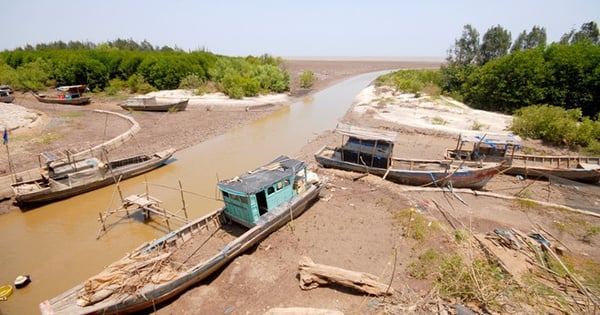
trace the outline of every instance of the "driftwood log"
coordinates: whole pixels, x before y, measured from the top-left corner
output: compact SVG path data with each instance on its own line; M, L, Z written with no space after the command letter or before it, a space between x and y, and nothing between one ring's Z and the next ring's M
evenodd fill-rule
M361 291L371 295L379 296L386 295L392 295L395 291L387 284L381 283L376 276L366 273L347 270L336 267L314 263L309 257L302 257L299 263L300 287L304 290L308 290L330 283L334 283Z
M344 313L340 311L336 310L324 309L311 308L297 307L293 307L291 308L273 308L264 313L263 315L344 315Z

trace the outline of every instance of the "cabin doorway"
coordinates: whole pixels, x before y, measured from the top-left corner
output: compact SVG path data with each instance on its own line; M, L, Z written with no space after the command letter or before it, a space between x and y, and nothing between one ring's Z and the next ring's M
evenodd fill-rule
M267 205L266 194L264 190L256 194L256 197L259 211L259 215L261 216L266 213L267 213L268 206Z

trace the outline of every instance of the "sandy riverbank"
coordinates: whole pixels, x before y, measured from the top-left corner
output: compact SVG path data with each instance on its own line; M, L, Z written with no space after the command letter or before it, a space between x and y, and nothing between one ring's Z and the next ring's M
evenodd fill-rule
M337 136L331 132L325 132L303 148L297 156L307 161L326 183L320 201L294 222L293 227L287 226L274 233L248 254L239 257L221 271L160 309L158 314L204 314L208 313L261 314L271 308L296 306L337 309L347 314L379 314L393 311L403 313L401 307L419 303L413 312L430 313L435 309L427 301L434 277L419 280L411 275L409 267L427 247L442 252L454 247L453 236L428 229L432 237L422 244L408 237L395 216L399 211L414 207L431 222L446 222L435 205L439 205L474 232L486 233L495 228L516 228L528 232L536 223L559 237L575 252L584 254L600 262L600 254L597 248L598 235L590 243L580 242L578 235L560 231L556 222L572 222L570 214L558 210L542 211L527 209L515 201L458 193L465 203L447 194L430 191L410 192L405 187L369 177L354 182L348 173L319 168L311 155L322 145L339 143ZM470 112L465 108L456 111L410 98L382 104L374 100L382 96L368 87L344 117L345 121L373 127L383 127L401 132L398 143L407 156L435 158L447 147L455 143L455 131L465 129L476 121L497 132L506 129L506 119L493 118L488 124L482 112ZM56 149L68 144L98 143L116 136L128 128L127 123L94 113L89 109L121 110L113 100L99 100L83 108L41 105L28 96L18 96L17 104L40 114L38 122L33 127L11 132L11 149L20 168L37 166L36 155L42 151ZM246 124L265 115L270 111L220 111L192 105L184 112L161 115L134 113L143 131L127 146L114 154L125 154L141 149L155 151L165 146L188 147L225 132L238 124ZM384 302L334 285L306 291L301 290L296 279L298 262L301 256L310 256L315 262L375 274L400 293ZM331 62L310 60L286 63L288 70L296 75L307 69L315 72L319 78L313 92L356 74L380 70L411 67L436 66L428 63L409 63ZM486 187L489 191L509 195L527 191L529 196L559 203L576 194L574 190L545 182L522 181L508 176L500 176ZM312 92L294 91L280 106ZM431 123L437 115L445 120L447 129ZM593 225L600 226L600 218L585 216L585 220ZM449 301L438 301L446 309L452 310ZM598 196L575 196L589 198L591 203L598 202ZM523 309L516 302L508 301L507 305ZM410 121L404 118L414 113Z

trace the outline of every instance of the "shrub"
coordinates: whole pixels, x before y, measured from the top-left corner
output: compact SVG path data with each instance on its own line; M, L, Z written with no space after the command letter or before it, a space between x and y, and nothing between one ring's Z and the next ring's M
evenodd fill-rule
M199 75L192 73L186 76L180 81L179 88L184 89L197 89L201 86L203 85L203 80Z
M312 87L316 78L315 74L310 70L305 70L300 76L300 82L299 84L301 88L303 88L307 89Z
M516 111L511 128L514 132L522 136L537 139L541 139L556 144L565 144L573 147L578 146L588 147L594 145L599 139L600 122L591 120L587 117L583 117L580 109L565 109L557 106L541 105L534 105L532 106L524 107Z

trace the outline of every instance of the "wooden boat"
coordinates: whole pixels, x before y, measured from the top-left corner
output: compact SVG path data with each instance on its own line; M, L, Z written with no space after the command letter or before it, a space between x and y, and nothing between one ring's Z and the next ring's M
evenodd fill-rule
M44 167L44 172L40 178L16 183L11 185L17 204L23 207L52 202L70 197L109 185L121 180L136 176L161 166L173 155L175 149L169 149L149 155L138 155L105 163L96 158L90 158L77 161L49 160Z
M0 102L8 103L12 103L14 100L14 96L11 95L11 91L7 89L0 89Z
M587 183L598 183L600 179L600 157L576 156L552 156L519 154L515 153L520 147L518 136L508 135L484 135L460 135L456 148L446 150L446 158L471 161L505 161L501 172L512 175L520 175L525 177L546 179L556 177Z
M348 140L340 147L323 146L315 155L316 161L323 166L345 170L376 175L397 183L408 185L464 188L479 189L483 188L490 179L500 171L500 163L470 163L460 162L456 163L452 160L430 160L408 159L393 157L394 144L397 133L341 124L335 130Z
M42 314L123 314L146 309L176 296L204 279L274 231L305 211L318 197L321 187L319 180L312 180L304 162L281 156L268 164L229 180L222 181L217 184L225 203L224 207L206 215L158 239L142 245L128 255L106 267L103 271L69 290L40 304Z
M2 285L4 286L0 286L0 301L4 300L4 301L8 299L8 297L12 294L13 290L13 287L10 285Z
M57 96L52 96L41 94L33 93L34 97L40 102L47 103L63 104L68 105L84 105L90 103L91 99L90 97L82 96L82 93L89 90L86 85L74 85L70 86L61 86L55 89L60 92Z
M132 97L134 98L129 98L125 104L118 105L125 110L140 111L172 112L175 111L184 111L188 104L189 99L179 100L171 102L161 102L157 101L156 97Z

